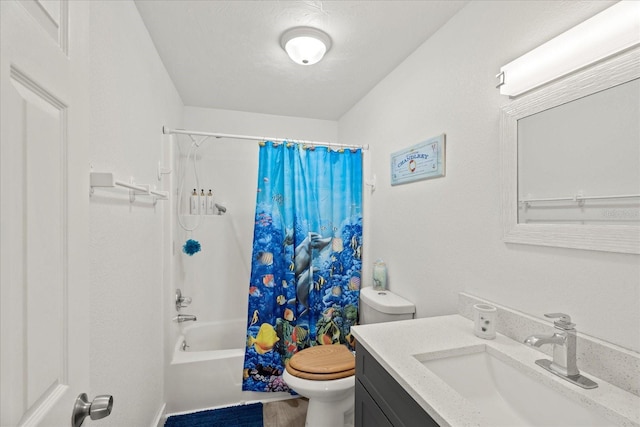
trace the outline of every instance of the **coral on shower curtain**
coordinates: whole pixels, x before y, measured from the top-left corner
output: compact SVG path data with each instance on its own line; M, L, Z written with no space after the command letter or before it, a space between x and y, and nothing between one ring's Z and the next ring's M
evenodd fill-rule
M325 147L310 148L291 143L282 144L260 143L258 180L251 276L249 285L247 335L243 377L243 390L258 391L289 391L282 378L285 365L294 353L309 346L341 343L353 348L354 341L349 328L357 322L361 271L362 235L362 150L331 150Z

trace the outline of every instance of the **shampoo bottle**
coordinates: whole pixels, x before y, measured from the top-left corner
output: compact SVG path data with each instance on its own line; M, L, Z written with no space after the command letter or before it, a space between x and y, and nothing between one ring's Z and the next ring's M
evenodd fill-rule
M201 189L199 204L199 206L200 214L203 215L207 213L206 210L207 210L206 197L204 191L204 189Z
M374 263L373 272L373 288L376 290L382 291L386 290L387 286L387 270L386 265L383 260L379 259Z
M209 215L213 215L214 213L214 203L212 191L210 188L209 191L207 195L206 196L206 214Z
M189 214L194 215L198 214L198 197L196 189L193 189L192 196L191 194L190 201L190 209Z

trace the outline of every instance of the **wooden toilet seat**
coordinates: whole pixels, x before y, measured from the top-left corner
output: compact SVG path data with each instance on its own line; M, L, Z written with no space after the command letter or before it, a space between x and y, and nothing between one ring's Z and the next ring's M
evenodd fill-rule
M286 366L286 370L292 375L303 379L314 380L332 380L339 379L355 375L355 356L348 350L346 346L337 344L339 345L319 345L304 349L293 355Z

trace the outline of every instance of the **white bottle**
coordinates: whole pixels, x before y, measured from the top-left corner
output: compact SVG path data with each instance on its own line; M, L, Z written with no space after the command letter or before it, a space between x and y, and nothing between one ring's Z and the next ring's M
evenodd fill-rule
M199 201L199 213L202 215L206 214L207 207L206 202L206 197L204 191L204 189L201 189L201 191Z
M209 191L207 195L206 196L206 214L209 215L213 215L215 211L214 210L214 201L212 191L210 188Z
M188 212L192 215L197 215L198 213L198 204L199 206L198 199L198 195L196 189L193 189L193 192L190 198L190 212Z
M374 263L373 272L373 286L374 290L384 291L387 287L387 272L386 265L383 260L379 259Z

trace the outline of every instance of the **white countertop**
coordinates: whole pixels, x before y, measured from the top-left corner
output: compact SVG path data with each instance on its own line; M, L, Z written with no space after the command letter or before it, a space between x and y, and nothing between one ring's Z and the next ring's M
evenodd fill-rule
M375 358L436 422L442 426L488 426L479 407L466 400L413 356L438 352L441 356L457 354L461 348L484 345L506 356L505 362L521 370L523 364L527 375L587 407L594 409L613 422L622 426L640 426L640 397L612 385L586 372L581 372L598 383L598 388L587 390L575 386L535 365L535 360L549 357L536 350L498 333L495 340L484 340L473 335L473 322L459 315L435 317L356 326L351 329L359 344L372 354Z

